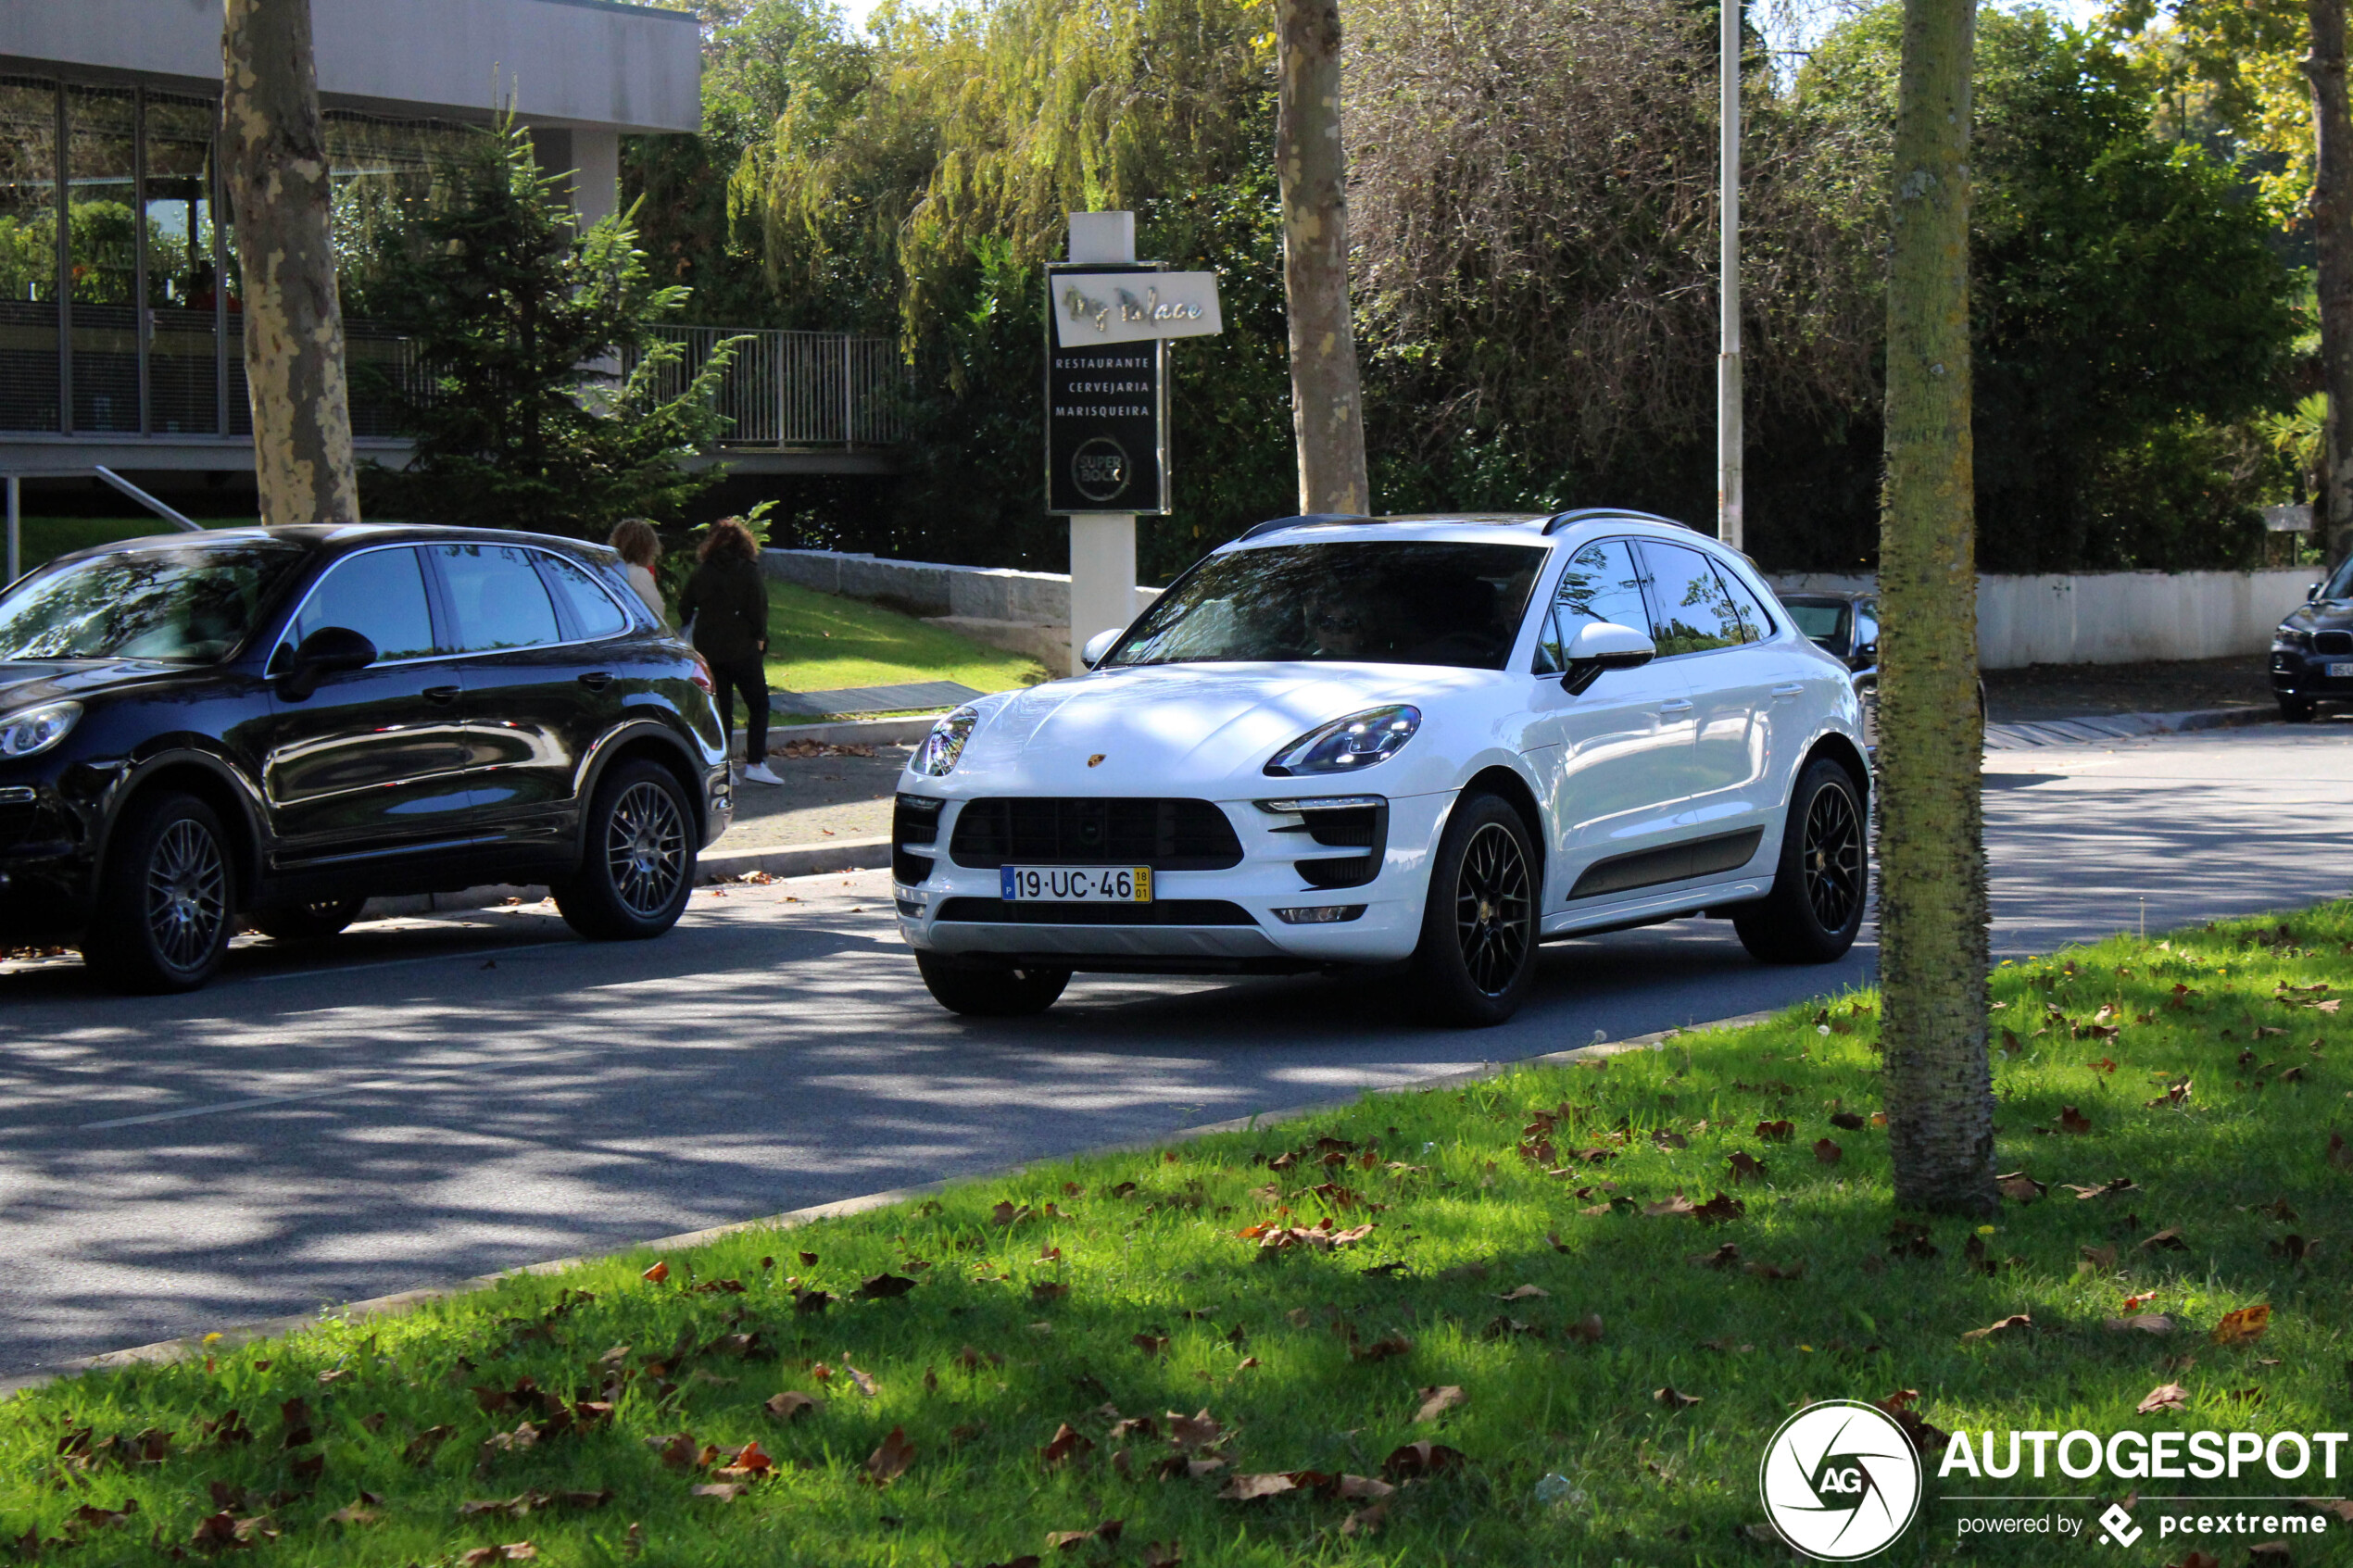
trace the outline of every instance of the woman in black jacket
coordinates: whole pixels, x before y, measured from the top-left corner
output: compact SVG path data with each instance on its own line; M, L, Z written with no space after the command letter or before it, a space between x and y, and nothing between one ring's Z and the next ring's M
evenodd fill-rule
M769 695L764 673L769 604L758 561L758 542L739 520L726 519L713 525L699 548L698 562L679 600L681 623L691 626L692 644L712 668L723 729L732 732L734 696L740 691L747 705L746 782L779 785L782 781L768 766Z

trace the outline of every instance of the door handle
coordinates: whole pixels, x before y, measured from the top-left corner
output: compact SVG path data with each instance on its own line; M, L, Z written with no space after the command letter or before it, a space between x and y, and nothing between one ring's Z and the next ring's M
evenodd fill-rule
M459 686L435 686L423 689L422 695L425 699L437 705L446 706L455 702L462 693Z
M1691 700L1675 699L1662 702L1659 710L1662 715L1678 715L1692 710L1694 705Z
M1800 684L1793 684L1772 687L1772 696L1777 698L1793 697L1802 694L1804 687Z
M580 684L595 691L601 691L611 684L613 677L610 672L602 671L585 672L577 677Z

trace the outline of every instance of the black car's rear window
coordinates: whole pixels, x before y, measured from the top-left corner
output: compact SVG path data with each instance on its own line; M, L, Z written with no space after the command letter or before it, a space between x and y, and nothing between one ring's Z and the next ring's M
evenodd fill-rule
M251 536L237 539L170 541L62 561L31 575L0 597L0 660L123 659L206 664L225 658L245 641L286 579L309 553L308 546L282 539Z
M1538 571L1548 554L1542 546L1403 541L1322 543L1263 546L1212 557L1164 594L1103 662L1109 667L1179 662L1349 661L1502 669L1509 656Z

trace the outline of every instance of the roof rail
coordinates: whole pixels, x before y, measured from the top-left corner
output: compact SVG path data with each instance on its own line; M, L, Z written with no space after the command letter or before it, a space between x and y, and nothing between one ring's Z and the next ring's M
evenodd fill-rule
M1276 519L1254 525L1239 536L1237 542L1248 540L1266 533L1303 526L1370 523L1380 521L1368 515L1355 514L1321 513L1297 515Z
M1542 531L1546 537L1567 527L1593 518L1607 518L1656 522L1697 532L1688 523L1655 514L1623 508L1584 508L1561 512L1547 520Z

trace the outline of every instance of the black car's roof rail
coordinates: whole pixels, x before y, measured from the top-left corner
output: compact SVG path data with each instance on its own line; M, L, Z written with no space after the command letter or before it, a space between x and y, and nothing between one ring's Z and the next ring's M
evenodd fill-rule
M1549 536L1568 526L1596 518L1604 518L1656 522L1698 533L1692 525L1660 515L1622 508L1584 508L1560 512L1547 520L1542 530L1544 535Z
M1304 526L1361 524L1377 522L1383 520L1362 514L1318 513L1296 515L1271 520L1253 526L1239 535L1235 542L1245 541L1269 533Z

